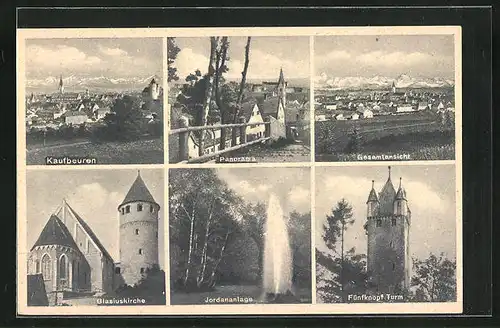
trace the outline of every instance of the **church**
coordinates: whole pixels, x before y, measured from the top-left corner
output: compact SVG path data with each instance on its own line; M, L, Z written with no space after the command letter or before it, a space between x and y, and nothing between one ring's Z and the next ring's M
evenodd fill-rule
M71 301L71 299L86 297L96 297L113 293L116 289L125 285L133 286L139 282L149 268L159 265L158 238L158 213L161 206L154 200L139 172L124 199L117 207L119 218L119 262L115 261L83 218L64 199L57 210L50 216L38 238L30 250L28 258L28 305L55 305ZM46 293L46 298L40 296L42 290ZM34 298L43 301L36 302Z
M406 192L402 185L402 179L400 178L398 189L395 189L391 179L391 169L389 165L388 178L381 191L377 193L374 187L374 180L367 201L367 220L364 226L368 237L367 258L367 270L369 277L369 290L376 293L383 293L398 294L408 289L410 285L411 259L409 247L409 239L411 220L411 212L408 203Z

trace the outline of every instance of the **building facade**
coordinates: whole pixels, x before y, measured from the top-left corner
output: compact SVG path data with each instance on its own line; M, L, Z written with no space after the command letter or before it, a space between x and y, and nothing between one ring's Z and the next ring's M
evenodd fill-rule
M401 293L409 288L410 283L411 261L409 246L409 237L411 221L411 212L409 208L405 191L400 180L397 192L392 184L389 166L389 177L379 194L375 190L373 184L367 201L367 221L364 226L368 237L367 260L367 268L370 288L373 292L394 294Z

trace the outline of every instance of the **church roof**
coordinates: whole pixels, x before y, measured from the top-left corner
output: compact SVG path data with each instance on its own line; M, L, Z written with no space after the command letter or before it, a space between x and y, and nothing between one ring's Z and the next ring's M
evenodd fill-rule
M139 171L136 179L130 188L126 196L122 202L119 207L127 203L139 201L142 201L157 204L144 182L141 177Z
M279 77L278 84L283 83L283 85L285 81L284 80L284 76L282 68L281 67Z
M102 253L107 257L112 260L112 258L95 234L85 221L79 215L76 211L74 211L72 207L64 201L64 205L70 212L78 222L88 236Z
M77 251L79 249L77 245L69 231L62 221L55 215L53 214L49 219L42 231L39 237L33 246L31 250L38 246L51 245L56 245L65 246L73 248Z
M380 201L379 213L383 215L388 214L392 214L393 212L393 208L394 202L396 195L396 191L392 183L390 173L390 166L389 169L389 175L387 180L384 186L379 194L379 203Z

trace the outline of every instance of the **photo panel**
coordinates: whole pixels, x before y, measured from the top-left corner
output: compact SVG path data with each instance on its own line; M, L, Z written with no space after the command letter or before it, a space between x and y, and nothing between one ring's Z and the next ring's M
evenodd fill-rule
M310 145L310 38L306 36L207 36L203 37L168 37L168 98L170 114L169 121L169 163L211 163L307 162L311 160Z
M387 166L316 167L315 213L316 283L317 302L329 304L336 303L456 303L461 290L461 282L458 277L461 268L456 265L461 250L460 239L457 232L461 224L461 219L457 214L455 164L430 165L398 165Z
M456 34L430 34L332 35L315 37L314 57L315 157L318 162L352 161L415 160L454 160L456 148L455 113L460 111L461 105L456 102L456 90L460 85L456 78L460 69L455 48L461 43Z
M161 38L131 38L123 37L85 38L71 37L67 38L29 38L19 41L25 58L23 65L25 95L24 109L26 152L26 165L148 164L160 164L164 162L163 124L163 43Z
M27 306L132 306L165 305L164 221L164 174L162 169L143 169L139 170L123 169L93 169L89 170L32 170L27 172L27 256L27 271L24 276L27 292Z
M171 305L199 304L214 306L228 304L285 304L312 303L311 246L310 168L255 168L181 168L169 170L169 229Z

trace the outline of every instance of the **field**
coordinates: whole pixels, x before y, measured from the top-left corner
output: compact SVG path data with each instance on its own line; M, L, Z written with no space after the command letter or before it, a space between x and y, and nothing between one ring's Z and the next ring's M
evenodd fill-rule
M163 138L155 138L157 139L142 140L127 142L109 142L96 144L89 142L78 143L71 145L63 145L30 149L26 151L26 160L28 165L46 165L45 161L48 156L60 157L64 156L73 157L77 157L96 158L98 164L160 164L164 163Z
M369 119L315 122L316 161L338 161L355 160L357 154L368 154L372 155L383 154L408 154L412 160L439 159L454 159L454 129L444 128L436 114L429 112L419 112L411 114L377 117ZM358 136L354 138L354 130ZM357 145L352 147L353 142Z

